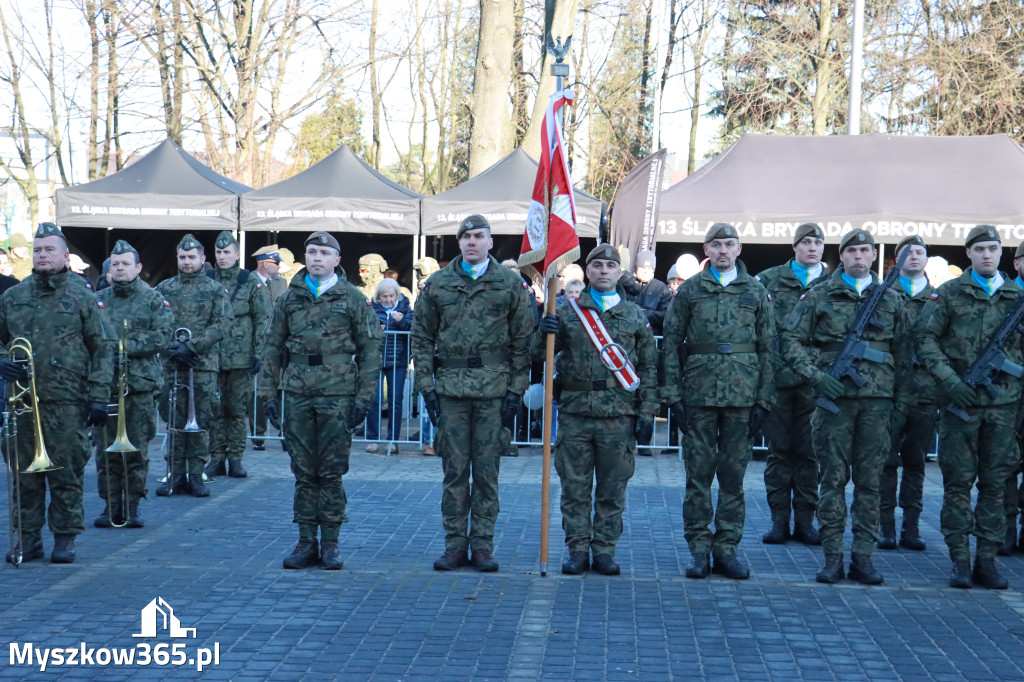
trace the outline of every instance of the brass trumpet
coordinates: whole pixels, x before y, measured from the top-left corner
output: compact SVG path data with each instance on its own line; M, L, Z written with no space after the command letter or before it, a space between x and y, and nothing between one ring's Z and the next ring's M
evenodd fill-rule
M116 436L112 444L105 449L108 504L111 525L118 528L125 527L128 523L130 506L128 468L126 453L139 451L130 441L126 432L126 416L125 397L127 393L127 368L128 364L127 345L128 322L126 318L118 345L119 379L118 385L117 422ZM114 513L113 501L109 499L111 493L110 462L110 453L120 453L122 458L122 465L124 500L122 508L123 512L123 519L122 523L117 523Z

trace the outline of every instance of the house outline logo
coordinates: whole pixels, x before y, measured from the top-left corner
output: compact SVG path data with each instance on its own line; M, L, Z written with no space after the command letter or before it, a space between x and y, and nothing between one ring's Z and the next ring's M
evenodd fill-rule
M158 629L167 630L171 638L196 638L196 628L182 628L179 618L174 615L173 609L163 598L158 596L149 602L141 611L141 632L132 636L136 638L143 638L158 637ZM158 628L158 613L162 618L162 626Z

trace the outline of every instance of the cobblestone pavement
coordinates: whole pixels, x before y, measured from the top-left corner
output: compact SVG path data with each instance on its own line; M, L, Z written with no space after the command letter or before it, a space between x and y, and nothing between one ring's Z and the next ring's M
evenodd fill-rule
M1004 592L947 588L948 558L938 529L941 482L937 465L929 463L922 531L927 552L875 552L886 585L868 588L849 582L833 587L813 582L822 553L800 545L764 546L759 541L769 522L760 461L751 464L746 481L748 517L741 552L753 569L750 581L687 580L681 575L689 560L681 528L683 465L673 456L640 457L629 491L624 533L617 556L624 569L620 577L560 575L563 554L556 475L552 472L551 551L547 578L539 575L541 455L538 448L522 448L520 457L502 459L501 510L495 538L499 574L433 572L431 562L444 549L440 517L440 460L408 453L386 457L354 445L351 472L345 479L351 521L340 534L343 571L284 571L280 565L298 535L290 520L293 482L286 455L272 442L267 451L247 454L248 480L220 479L211 484L211 498L153 498L143 503L146 529L96 530L90 524L101 509L92 463L86 478L87 532L79 538L77 562L63 567L42 562L0 569L0 631L9 649L0 678L39 676L39 661L23 662L30 642L36 658L46 649L87 647L96 666L57 665L51 656L44 675L49 678L326 679L622 679L943 680L1024 678L1024 560L1019 556L998 561L1012 588ZM183 665L101 666L100 649L168 647L184 642ZM141 610L159 596L171 607L182 628L196 628L196 638L171 639L158 618L158 637L142 638ZM218 661L199 674L189 662L202 648L218 651ZM43 531L48 557L53 539Z

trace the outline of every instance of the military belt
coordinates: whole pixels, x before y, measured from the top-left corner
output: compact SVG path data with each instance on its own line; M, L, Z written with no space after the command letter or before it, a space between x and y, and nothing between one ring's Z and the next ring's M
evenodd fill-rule
M610 384L607 380L583 381L566 381L558 379L558 383L562 390L573 391L605 390L613 387L615 384Z
M330 364L351 363L353 356L350 354L311 354L305 355L291 354L289 358L289 363L298 365L319 366Z
M845 344L842 342L823 343L819 346L822 352L840 352ZM871 341L867 342L870 348L884 352L890 352L890 342L883 342Z
M505 352L493 352L489 353L483 353L479 355L466 358L437 358L437 366L449 369L474 368L479 368L488 365L500 364L509 360L509 355Z
M756 344L752 343L705 343L692 345L687 344L686 348L689 355L746 353L757 352Z

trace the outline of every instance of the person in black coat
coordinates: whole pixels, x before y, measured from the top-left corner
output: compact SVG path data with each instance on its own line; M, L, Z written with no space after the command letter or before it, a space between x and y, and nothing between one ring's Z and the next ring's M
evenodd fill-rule
M654 272L656 265L656 259L654 253L650 251L641 251L637 255L634 272L625 272L618 282L626 294L626 299L641 307L644 311L655 336L661 336L663 332L663 323L672 299L672 292L666 283L654 278Z
M387 384L388 409L389 417L385 441L400 440L406 377L410 360L409 351L409 333L413 320L413 311L408 298L401 294L399 285L395 280L386 278L377 283L371 304L385 334L385 339L382 349L382 368L376 394L370 408L366 423L367 452L378 452L377 443L373 442L380 439L380 422L383 387ZM397 446L392 445L392 451L397 453Z

